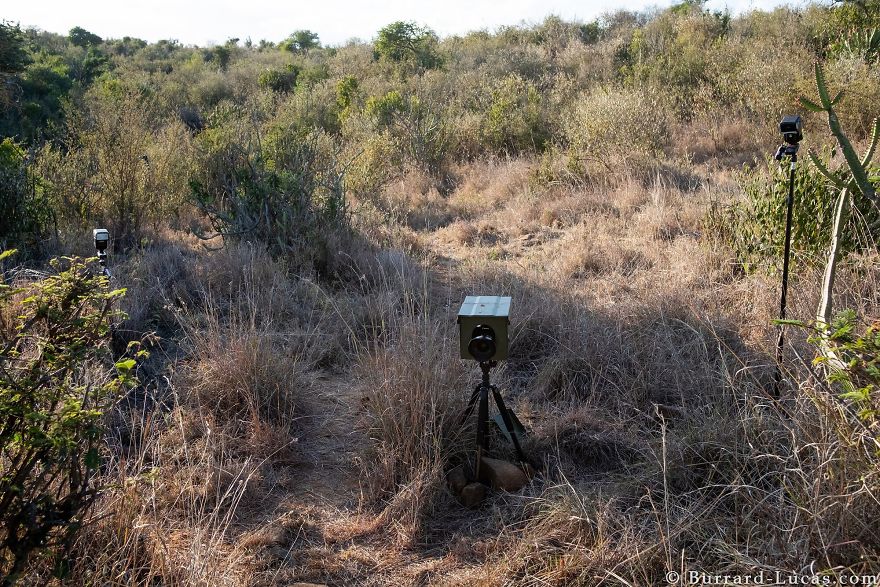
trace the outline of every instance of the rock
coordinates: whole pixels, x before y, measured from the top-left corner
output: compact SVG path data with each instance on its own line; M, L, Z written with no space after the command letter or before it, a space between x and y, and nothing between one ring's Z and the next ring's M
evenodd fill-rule
M461 503L466 507L471 508L475 507L482 502L486 495L486 486L478 482L474 482L466 485L462 490L460 494Z
M468 483L468 480L465 474L463 466L459 465L451 470L447 473L447 482L450 489L455 495L459 495Z
M519 490L529 482L529 477L518 466L506 461L484 457L481 459L480 472L480 479L489 484L494 488L510 492Z

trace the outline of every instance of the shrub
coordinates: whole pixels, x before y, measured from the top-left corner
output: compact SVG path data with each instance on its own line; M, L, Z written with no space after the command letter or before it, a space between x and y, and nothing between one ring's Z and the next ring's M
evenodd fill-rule
M563 132L569 146L570 171L581 178L591 180L604 180L610 177L622 177L627 173L643 178L651 177L657 166L657 159L667 141L668 131L662 107L656 98L640 91L621 89L597 90L575 105L572 114L564 119Z
M12 84L7 79L24 70L30 61L30 57L26 49L27 43L19 26L8 23L0 20L0 106L7 107L13 100L14 93Z
M857 331L858 323L856 312L847 309L836 316L826 332L810 339L820 344L821 349L831 352L816 358L815 363L827 365L828 381L843 388L840 398L851 401L868 428L876 433L874 452L880 459L880 434L877 427L880 422L880 321L876 321L868 325L861 334Z
M279 49L293 53L302 53L320 47L319 35L309 30L297 30L286 39L279 44Z
M338 168L331 138L317 131L306 136L276 127L261 141L246 142L209 132L204 133L199 137L209 149L199 172L190 182L191 195L196 206L206 214L215 235L201 235L208 238L221 235L224 239L263 242L272 255L292 254L300 262L316 261L325 255L321 243L326 243L328 229L342 222L346 215L342 172Z
M297 79L300 72L299 68L291 64L283 69L266 69L259 74L258 81L259 86L264 89L269 89L275 92L290 92L296 87Z
M0 144L0 208L4 211L0 221L0 246L7 245L21 246L26 244L30 249L36 249L39 245L39 240L50 223L53 214L49 203L38 190L37 180L30 171L26 163L24 150L10 139L4 139Z
M365 112L379 132L388 134L403 159L435 176L439 175L444 164L451 139L446 121L437 108L415 95L404 97L399 91L391 91L380 97L372 96L366 101Z
M704 226L709 237L730 247L747 272L781 258L783 253L789 179L789 168L769 159L767 167L741 171L738 179L746 199L725 207L714 204L708 211ZM814 264L821 260L831 241L837 192L812 165L800 164L796 170L792 224L792 254L795 262ZM880 236L880 211L866 200L858 204L852 221L857 230L844 231L841 245L844 253L869 249Z
M104 415L123 391L133 383L134 358L112 363L107 343L111 322L122 317L112 306L125 293L121 290L109 291L108 280L79 258L51 262L57 273L23 287L0 286L0 327L4 337L0 353L0 447L0 515L3 531L0 535L0 573L6 576L4 584L14 583L36 550L50 548L58 565L65 564L65 552L83 522L85 512L102 489L91 482L99 464ZM12 324L6 322L12 314L17 316Z
M542 97L537 87L532 83L514 74L503 79L493 91L491 104L486 112L482 127L483 140L496 152L515 154L521 152L541 152L552 132L542 111Z
M442 59L437 51L438 37L431 29L420 27L414 22L397 21L386 26L379 31L374 50L374 58L398 64L408 64L420 69L430 69L439 67L442 63Z

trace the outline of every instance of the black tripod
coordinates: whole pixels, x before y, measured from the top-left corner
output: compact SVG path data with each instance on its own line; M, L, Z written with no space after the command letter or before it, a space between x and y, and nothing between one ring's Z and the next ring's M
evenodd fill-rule
M787 142L780 145L775 155L775 160L780 161L787 156L790 160L789 189L787 204L784 250L782 282L781 289L780 312L779 319L783 321L786 317L787 294L789 273L791 239L794 193L794 180L799 144L795 142ZM779 397L779 387L782 376L781 368L784 345L784 325L780 324L776 348L776 367L773 390L774 397Z
M99 263L102 268L102 275L106 276L106 277L110 278L112 277L108 268L107 267L107 255L106 251L97 251Z
M482 373L482 380L476 387L470 399L466 410L463 419L469 417L478 401L478 417L476 437L476 455L474 467L474 478L479 480L481 464L484 453L488 452L488 429L489 393L491 392L506 429L517 453L517 457L522 464L525 460L511 416L506 407L502 397L496 386L490 383L490 370L497 365L496 361L479 362Z

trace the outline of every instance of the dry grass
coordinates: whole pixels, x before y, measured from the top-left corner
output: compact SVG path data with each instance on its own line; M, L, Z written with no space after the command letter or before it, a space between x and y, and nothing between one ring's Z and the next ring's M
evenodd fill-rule
M868 432L846 406L811 375L802 335L791 331L790 374L782 401L769 395L776 278L737 273L725 250L714 248L700 231L707 202L737 194L727 173L686 189L662 174L647 182L622 181L608 191L551 186L536 190L530 182L536 161L474 162L457 170L457 188L446 197L421 176L408 177L385 193L386 218L363 223L364 242L385 243L381 250L352 239L337 243L335 281L297 274L247 244L207 254L192 243L159 246L137 258L118 277L131 287L131 330L161 329L143 396L121 407L105 477L113 481L77 551L72 581L80 584L280 585L302 580L351 585L645 585L662 583L666 571L695 569L728 574L822 568L832 573L877 571L880 475ZM473 423L460 421L477 369L457 357L456 309L466 293L495 293L514 297L511 356L494 376L530 432L526 448L540 476L519 495L497 493L479 510L463 512L443 485L444 472L468 453ZM880 307L876 256L852 259L841 272L838 302L871 317ZM808 318L815 304L815 275L804 271L793 281L791 313ZM504 458L511 449L499 438L492 447Z

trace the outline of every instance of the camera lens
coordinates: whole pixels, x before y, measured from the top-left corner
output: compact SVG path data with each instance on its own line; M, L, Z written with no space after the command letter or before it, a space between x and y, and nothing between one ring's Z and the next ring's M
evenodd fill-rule
M468 345L468 351L477 361L482 362L489 361L496 353L497 349L495 341L495 334L491 327L483 325L478 325L473 331L471 340Z

